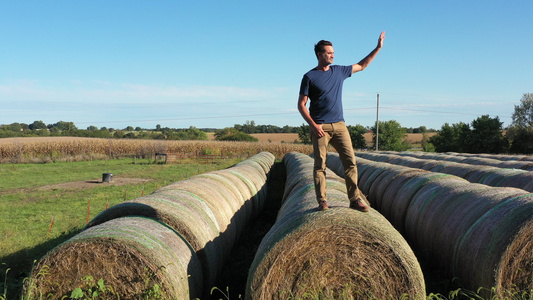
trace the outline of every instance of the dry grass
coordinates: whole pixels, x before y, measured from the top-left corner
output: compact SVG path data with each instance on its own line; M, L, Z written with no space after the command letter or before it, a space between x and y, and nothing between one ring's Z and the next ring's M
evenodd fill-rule
M28 163L39 162L66 161L74 161L131 156L144 157L151 157L156 153L165 153L184 154L188 156L211 155L237 156L246 158L263 151L273 153L277 159L281 159L285 153L296 151L307 154L312 153L312 146L308 145L288 143L250 142L225 142L209 140L205 141L186 141L110 139L70 137L38 137L34 138L14 138L0 139L0 163L17 163L24 162Z
M276 222L263 239L249 271L246 299L398 299L402 298L417 299L425 299L425 287L422 273L416 258L408 245L396 230L375 210L363 213L348 208L348 201L344 181L337 176L328 173L327 181L329 210L322 212L316 210L317 205L312 178L306 175L312 174L313 159L308 156L296 153L288 153L284 159L287 170L286 192Z

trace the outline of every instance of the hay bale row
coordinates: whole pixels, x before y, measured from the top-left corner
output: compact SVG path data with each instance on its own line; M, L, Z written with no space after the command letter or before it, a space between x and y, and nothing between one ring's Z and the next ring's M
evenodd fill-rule
M465 179L473 183L478 183L498 187L513 187L523 189L533 193L533 172L521 169L507 168L485 165L480 165L439 160L416 158L409 156L402 156L394 154L378 153L357 153L357 156L378 162L383 162L415 168L454 175ZM463 162L468 162L466 158Z
M437 173L389 164L389 170L384 170L386 163L369 161L358 157L358 165L364 165L368 173L379 173L378 177L366 174L359 178L361 187L368 187L363 192L368 193L367 199L405 236L409 243L428 259L435 261L452 276L457 277L468 289L475 290L481 287L488 289L495 287L500 296L508 296L504 293L514 290L530 292L533 288L533 245L530 241L533 234L533 195L521 189L505 187L491 187L486 185L471 183L464 179L449 174ZM333 153L328 155L328 162L338 159L338 155ZM374 182L361 182L366 178Z
M425 299L425 286L422 272L415 256L405 240L391 225L386 219L375 210L365 213L350 209L343 180L328 170L327 175L327 192L330 209L326 211L318 211L312 175L313 161L309 156L293 152L285 155L283 160L287 170L287 181L285 197L276 221L261 243L249 271L246 293L246 299L316 298L339 299L344 297L384 299L393 298Z
M60 296L64 292L80 286L80 279L87 275L103 279L106 284L116 287L126 287L120 298L130 298L134 295L139 295L139 287L127 289L132 284L142 283L140 276L144 274L154 274L154 283L160 286L168 299L183 299L199 297L207 294L216 281L217 277L235 242L249 220L258 214L265 204L267 175L274 162L274 156L267 152L262 152L230 168L199 175L166 186L148 195L113 206L94 218L81 233L51 251L42 258L32 272L32 279L38 277L43 268L53 269L52 277L47 276L47 280L62 285L62 290L56 290L53 285L48 287L41 281L35 280L34 289ZM114 269L122 269L117 271L119 275L115 275ZM61 261L72 262L67 265Z
M514 168L529 171L533 171L533 162L531 157L523 156L519 157L521 160L507 159L501 158L507 156L493 156L477 154L455 153L438 153L416 152L399 152L385 151L381 153L415 157L423 159L430 159L444 161L451 161L475 165L482 165L503 168Z

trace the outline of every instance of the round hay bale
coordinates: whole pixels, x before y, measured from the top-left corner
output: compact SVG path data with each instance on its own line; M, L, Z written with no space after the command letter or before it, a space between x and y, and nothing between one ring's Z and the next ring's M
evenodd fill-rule
M447 167L451 165L457 164L456 162L444 161L440 161L440 163L438 164L432 165L434 166L428 169L426 169L432 172L436 172L445 173L445 172L440 171Z
M429 258L439 262L441 267L450 272L450 268L454 250L455 244L466 232L477 219L494 206L508 198L523 194L522 190L510 188L494 188L479 184L473 184L465 182L458 182L451 179L429 183L415 195L411 204L420 204L418 210L413 209L408 212L406 220L406 230L409 242L425 253L430 253ZM425 188L427 192L423 194Z
M398 298L402 295L407 295L411 299L425 299L425 285L418 261L405 241L386 219L374 210L367 213L363 213L347 208L348 204L345 187L340 181L327 178L329 210L321 212L316 211L316 198L312 180L304 178L304 183L295 185L280 209L277 221L262 241L249 271L246 293L246 299L299 298L312 296L318 298L339 298L343 295L360 295L365 298L371 296L380 299L391 297ZM287 177L296 177L312 171L312 165L307 170L302 169L297 172L288 172ZM283 159L305 161L304 157L291 154Z
M269 173L275 161L275 157L272 153L265 151L263 151L243 161L236 164L236 166L247 165L249 165L260 166L265 174Z
M338 153L334 152L328 152L326 161L327 167L337 174L338 176L343 177L344 172L344 168L341 161Z
M371 165L375 163L373 161L360 158L361 159L357 159L356 164L357 164L358 172L358 180L360 183L360 180L365 173ZM343 173L344 175L344 172Z
M223 200L218 199L216 191L209 187L207 187L192 178L170 184L155 191L154 193L171 193L179 190L188 192L193 194L202 200L206 204L216 217L217 223L219 225L221 232L225 232L233 214L230 204Z
M401 234L405 232L405 225L407 213L413 197L425 184L431 181L440 180L452 176L447 174L422 172L419 174L412 172L400 176L391 184L385 193L384 196L391 205L384 206L384 214L387 206L387 212L390 216L389 219L393 226L400 231Z
M398 169L382 173L382 177L377 184L373 185L372 186L369 196L375 199L376 209L385 216L388 220L391 216L392 204L393 198L391 198L395 193L396 189L400 187L399 183L400 181L404 182L408 180L412 177L421 174L428 173L428 171L413 168L403 167L403 169Z
M266 181L267 179L263 172L263 174L259 174L249 169L236 169L229 169L228 172L240 178L242 182L246 184L253 196L252 201L253 205L252 206L253 210L252 212L252 216L259 214L262 210L264 206L267 195L267 185Z
M533 194L525 194L502 201L488 211L474 223L456 244L452 265L453 271L462 283L468 287L475 288L486 287L489 292L491 287L496 287L499 297L510 297L509 292L514 292L516 296L524 292L531 294L533 287L533 244L531 240L533 233Z
M84 276L91 276L97 281L103 278L105 286L111 286L121 299L132 299L141 298L145 292L157 284L165 299L190 299L202 296L202 271L200 263L194 251L182 237L170 228L151 219L136 217L129 217L112 220L100 225L89 228L47 253L34 267L24 290L25 299L40 299L40 295L53 295L58 299L64 296L69 296L75 288L85 286Z
M253 198L254 196L249 190L245 183L236 176L230 173L222 171L214 171L208 173L197 175L200 179L204 177L218 182L226 187L231 191L231 195L236 199L240 206L239 210L245 215L246 222L252 217L253 213Z
M402 166L396 165L390 165L386 171L379 174L372 182L368 191L368 196L367 198L374 208L381 212L381 202L384 192L387 187L391 182L391 180L399 174L404 172L410 168Z
M154 219L166 224L175 230L189 242L195 251L201 250L207 243L215 238L220 234L220 230L216 221L208 207L199 199L189 194L188 195L183 192L177 199L177 194L170 195L168 194L153 194L116 205L102 212L87 224L86 229L101 224L110 220L128 216L140 216Z
M422 273L415 256L405 241L382 216L374 211L362 215L352 209L337 207L324 212L315 212L288 219L286 223L275 226L262 241L250 270L247 286L246 299L301 298L305 295L312 295L317 298L338 299L345 295L360 295L364 298L384 299L389 298L398 298L406 294L409 299L425 299L425 286Z
M503 169L499 168L497 169L493 169L487 172L486 173L481 179L479 183L491 186L501 186L501 182L505 180L507 176L508 177L523 173L523 170L509 169Z
M400 173L393 177L393 179L381 192L381 196L379 200L376 201L380 203L380 211L392 224L398 230L400 223L403 223L403 221L399 222L400 216L403 213L396 213L398 219L397 223L393 222L393 213L395 213L393 205L397 194L399 190L405 183L410 181L414 177L421 174L432 174L429 172L424 170L411 169ZM407 208L408 203L405 204L403 214Z
M375 163L368 167L366 172L363 173L359 178L359 188L365 195L369 195L370 189L371 186L374 180L381 174L386 171L393 166L393 165L386 163Z
M427 163L423 160L415 157L403 156L401 158L401 161L399 157L397 161L400 165L412 168L416 168L420 169Z
M479 170L487 168L489 167L484 166L477 166L465 164L457 163L452 163L442 169L441 172L449 174L454 175L461 178L465 178L471 173L477 170Z
M482 183L487 174L493 171L496 171L500 169L496 167L485 166L487 167L477 169L471 172L464 177L467 180L472 183Z
M405 235L407 239L413 244L423 248L420 244L417 234L419 229L415 227L422 222L418 220L425 217L421 213L421 211L425 211L426 207L431 205L434 200L435 196L442 192L446 195L446 188L450 186L460 189L464 186L470 186L469 182L458 177L446 174L448 176L434 176L423 178L422 176L418 176L422 182L422 184L417 184L415 188L416 192L411 194L411 200L406 210L404 225Z

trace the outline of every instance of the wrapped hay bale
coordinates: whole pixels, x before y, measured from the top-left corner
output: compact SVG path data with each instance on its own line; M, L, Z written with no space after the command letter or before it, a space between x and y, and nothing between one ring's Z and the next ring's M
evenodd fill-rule
M501 186L501 181L503 181L506 177L513 176L517 174L523 173L523 170L510 169L506 169L498 168L499 169L495 169L491 170L484 175L481 179L479 183L491 186Z
M52 250L41 259L34 268L25 288L25 299L40 299L44 295L49 299L60 299L64 296L70 296L71 291L79 287L86 290L85 276L91 276L97 281L102 279L105 285L112 288L114 294L118 296L112 298L129 299L142 298L157 286L163 299L190 299L201 296L202 290L202 271L200 263L194 251L183 237L167 226L151 219L136 217L129 217L112 220L84 231Z
M264 204L266 196L266 183L268 166L272 166L274 162L274 156L269 153L260 153L228 169L198 175L185 180L168 185L157 190L152 194L122 203L107 209L92 220L85 229L89 230L94 226L107 226L109 221L127 216L141 216L154 219L169 226L187 241L192 247L201 263L203 271L203 286L208 291L215 283L225 261L229 256L236 240L250 219L258 213Z
M383 211L384 215L389 215L388 219L396 229L400 231L400 233L405 233L407 213L411 204L411 202L415 195L423 186L429 182L443 180L452 175L429 172L424 172L419 174L415 172L406 172L396 177L396 178L388 187L383 196L382 202L386 203L383 207Z
M452 177L444 180L427 183L414 197L408 211L405 224L407 240L416 248L423 250L424 254L428 254L428 258L438 262L440 266L451 274L450 263L453 258L455 245L467 231L482 215L500 202L518 195L525 194L523 190L511 188L493 188L478 184L471 184Z
M524 170L521 172L517 173L513 175L507 176L501 180L498 184L499 186L514 187L519 188L525 190L529 192L533 192L533 172Z
M371 164L366 170L366 171L361 174L358 181L359 188L365 195L369 195L370 188L375 179L381 174L386 171L389 166L391 166L390 164L386 163L374 163L376 164Z
M312 164L306 164L311 159L307 156L296 153L288 153L283 160L289 166L299 162L308 165L308 169L300 169L296 172L287 171L287 178L302 178L305 183L292 190L287 196L278 215L277 221L261 242L249 272L245 299L272 299L309 297L333 299L338 299L344 296L359 298L374 297L378 299L407 297L411 299L425 299L425 285L418 261L405 241L386 219L374 210L367 213L363 213L347 208L349 204L344 186L341 181L333 179L337 175L327 174L329 210L320 212L316 210L317 205L313 181L304 175L312 172Z
M412 168L421 168L427 163L423 160L415 157L403 156L402 156L395 159L392 159L388 162L391 163L396 164Z
M390 203L387 203L387 199L383 196L387 190L389 186L398 176L405 175L412 173L420 174L426 171L399 166L393 166L385 172L381 173L379 177L375 179L371 186L367 197L376 209L382 213L382 214L390 212ZM389 206L389 209L384 208Z
M533 244L531 240L533 233L533 194L525 194L516 197L504 199L483 214L466 232L455 244L455 249L452 264L453 272L469 286L480 288L485 287L484 293L489 295L491 287L496 287L499 296L512 298L513 295L531 295L533 288Z
M533 196L522 189L507 187L492 187L481 184L474 184L455 176L446 174L406 172L391 167L389 171L383 172L371 187L369 198L381 198L380 211L391 221L394 226L403 232L410 244L416 247L419 253L436 262L442 268L458 279L461 284L470 290L477 291L480 287L482 294L489 296L492 287L496 287L498 297L510 297L518 295L530 295L533 288L533 246L531 239L533 232ZM470 176L475 175L486 182L497 183L487 174L507 174L506 179L497 182L501 185L509 185L512 178L526 175L526 171L471 166L476 169ZM525 182L533 182L525 177L515 184L523 186ZM468 169L468 165L450 165L450 168L463 168ZM374 162L376 168L381 168L383 163Z

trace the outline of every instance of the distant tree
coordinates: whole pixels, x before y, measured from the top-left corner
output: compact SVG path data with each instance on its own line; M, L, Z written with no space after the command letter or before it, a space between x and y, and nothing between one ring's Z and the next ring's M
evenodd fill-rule
M78 129L74 124L73 122L60 121L56 123L51 125L51 127L54 127L58 129L59 131L67 133L72 133L77 131ZM50 125L47 126L50 127Z
M121 130L117 130L113 133L113 137L116 138L121 139L125 137L125 132Z
M20 123L15 122L8 125L2 125L2 129L3 129L7 131L11 131L15 133L20 133L24 131L26 127L28 130L29 128L28 124Z
M221 129L216 131L214 136L216 140L225 141L251 141L255 142L259 140L258 139L246 133L242 132L239 131L235 128L228 127L228 128Z
M297 131L295 132L294 131L293 127L286 125L282 128L281 132L284 133L297 133Z
M512 125L521 128L528 128L533 127L533 93L525 93L521 99L520 105L515 105L515 110L512 116Z
M127 126L124 130L125 131L132 131L135 129L131 126Z
M29 125L29 129L33 131L36 130L38 130L47 129L47 128L46 124L42 121L34 121L33 123Z
M304 144L312 144L311 133L309 125L303 124L298 128L298 136L300 141Z
M207 135L204 131L200 130L193 126L189 127L191 128L172 132L173 133L167 132L164 133L167 134L167 139L186 140L208 140Z
M470 140L469 147L466 152L473 153L506 153L509 147L509 143L507 139L503 134L503 122L500 122L499 117L491 118L487 115L484 115L472 121L472 130L470 134Z
M428 128L427 130L426 126L421 126L417 128L417 132L415 133L426 133L428 132Z
M254 120L251 121L247 120L245 124L238 126L240 125L235 125L235 128L239 131L244 132L248 134L256 133L255 130L256 125Z
M425 152L435 152L435 147L429 140L429 138L426 132L424 132L423 135L421 142L422 150Z
M256 142L259 140L258 139L244 132L239 132L228 135L226 135L218 139L218 140L225 141L239 141Z
M350 136L352 143L353 148L356 149L366 149L367 147L366 141L364 137L364 135L367 131L365 127L361 125L357 124L359 125L351 126L347 126Z
M440 132L429 139L429 142L434 145L436 152L466 152L470 147L471 130L469 125L465 123L461 122L454 124L450 125L449 123L445 123L441 128Z
M92 125L87 127L87 131L89 131L93 132L98 131L98 128L95 126Z
M507 129L507 133L506 135L510 142L511 140L511 145L508 152L515 154L533 154L533 127L523 128L516 126L511 126Z
M533 93L525 93L522 97L520 105L515 105L515 110L512 116L512 123L507 132L507 137L511 144L509 152L517 154L529 154L533 153Z
M379 137L378 144L379 150L394 151L405 151L411 148L407 140L407 136L406 129L401 127L401 126L398 122L394 120L388 121L379 121ZM373 135L374 145L376 140L376 126L372 127Z
M142 131L142 128L138 126L136 128L135 126L135 131Z
M216 140L220 140L225 136L238 133L240 131L233 127L227 127L227 128L216 130L214 136Z

